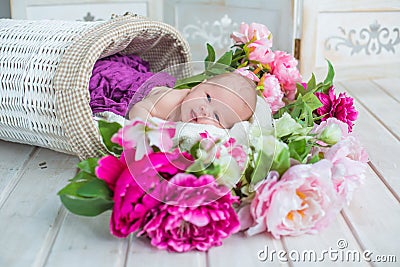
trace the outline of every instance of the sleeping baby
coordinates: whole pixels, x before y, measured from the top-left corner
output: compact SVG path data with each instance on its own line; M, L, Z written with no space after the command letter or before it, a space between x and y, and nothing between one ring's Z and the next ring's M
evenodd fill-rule
M150 92L143 100L135 104L129 111L129 119L138 118L145 120L149 117L157 117L164 120L178 122L178 121L202 124L208 124L225 129L229 129L237 122L249 120L253 115L256 105L257 99L256 86L253 81L237 73L225 73L213 77L205 81L190 89L174 89L166 87L155 87Z

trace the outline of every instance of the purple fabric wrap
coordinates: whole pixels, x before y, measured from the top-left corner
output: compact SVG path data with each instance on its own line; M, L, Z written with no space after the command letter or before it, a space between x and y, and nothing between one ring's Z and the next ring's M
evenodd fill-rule
M175 78L166 73L161 73L153 74L149 69L149 63L143 60L139 56L133 55L128 55L116 54L97 61L94 66L89 84L90 100L90 106L93 113L108 111L112 112L118 115L125 116L128 111L128 106L130 107L144 98L154 86L164 86L173 87L175 83Z

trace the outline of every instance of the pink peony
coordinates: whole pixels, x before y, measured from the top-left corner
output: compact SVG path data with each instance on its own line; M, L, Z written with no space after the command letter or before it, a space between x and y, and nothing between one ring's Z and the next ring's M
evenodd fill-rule
M274 54L269 47L268 41L264 40L259 40L261 41L256 41L251 43L247 45L248 52L248 56L249 60L259 62L263 64L270 64L273 62L274 58Z
M146 194L144 190L138 185L129 170L125 162L124 154L123 153L120 159L113 156L106 156L99 160L99 164L96 168L96 174L98 178L104 180L114 193L113 199L114 201L114 205L110 221L110 230L112 234L118 237L126 237L131 233L137 231L144 223L145 214L160 202ZM153 179L153 183L158 181Z
M279 174L275 171L270 171L266 179L257 185L256 189L256 193L254 198L251 203L252 204L242 206L238 211L238 215L241 226L241 230L247 230L245 233L250 236L263 232L267 230L267 222L266 218L268 210L270 206L271 198L275 190L275 186L279 178Z
M348 132L352 132L353 122L357 119L358 113L353 104L353 98L347 96L346 93L340 93L338 97L335 94L333 86L329 89L328 94L326 94L319 92L315 93L315 94L321 102L324 105L316 110L316 111L319 116L326 115L322 118L322 122L331 117L334 117L341 121L342 121L348 125Z
M353 191L364 181L366 168L367 168L368 156L365 150L360 143L355 137L350 135L330 148L324 155L325 159L329 160L333 163L332 170L332 176L335 190L339 195L343 203L349 203L352 197Z
M284 95L282 91L281 92L281 87L279 82L277 78L273 75L269 74L265 74L261 79L259 85L262 85L264 87L263 92L263 96L266 101L270 106L273 113L277 111L281 108L285 106L285 104L282 99L283 99Z
M114 205L111 217L110 226L111 233L118 237L125 237L141 228L145 222L146 214L153 208L159 205L158 194L152 192L157 188L161 182L160 177L168 179L176 174L186 169L189 165L193 163L188 154L181 154L176 150L168 153L162 152L152 153L143 157L140 161L135 161L129 160L129 154L122 153L120 160L112 155L103 157L99 160L99 164L96 168L96 174L98 178L104 180L114 193L113 199Z
M149 216L150 219L139 234L146 234L151 240L151 244L161 249L167 249L171 251L183 252L196 249L201 251L205 251L214 246L218 246L222 244L221 240L228 237L239 230L240 225L236 214L232 206L233 203L237 202L237 198L232 196L227 188L217 185L214 178L209 175L204 175L198 178L190 174L181 173L172 178L168 184L163 184L164 187L160 189L160 193L166 202L157 208L152 210Z
M281 51L275 51L274 54L275 58L271 66L271 73L277 77L283 88L286 97L290 100L294 100L297 88L296 87L296 83L301 82L302 79L299 71L297 68L297 60L291 55L285 52Z
M246 67L242 67L244 68L240 68L236 70L237 72L243 76L244 76L254 81L255 82L259 82L260 80L253 72Z
M259 41L262 40L267 47L270 48L272 47L272 35L268 28L265 25L256 23L251 23L249 27L249 25L245 23L241 23L239 32L233 32L230 37L234 40L235 44L244 44L255 41Z
M331 178L331 170L332 163L327 160L322 160L314 164L301 164L293 166L286 171L278 182L276 175L263 182L259 188L257 188L255 197L252 202L250 208L251 214L254 221L253 225L247 230L247 234L252 235L267 230L276 238L287 235L297 236L306 233L315 233L328 225L335 217L339 211L336 197Z

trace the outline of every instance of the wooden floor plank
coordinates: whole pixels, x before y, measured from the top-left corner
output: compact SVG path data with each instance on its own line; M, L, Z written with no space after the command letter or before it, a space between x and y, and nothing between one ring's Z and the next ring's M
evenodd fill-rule
M355 104L359 114L354 130L354 132L358 137L363 146L367 151L371 162L382 175L381 176L384 181L391 190L396 194L396 198L399 199L400 193L400 177L399 173L400 161L400 144L392 134L374 118L374 116L368 111L356 100ZM341 91L345 88L342 84L338 84L336 87ZM346 88L350 86L346 83ZM353 93L348 93L353 97Z
M46 265L50 267L55 266L60 267L69 266L121 267L125 266L125 260L128 244L128 239L120 239L111 235L109 231L109 226L110 212L106 212L96 217L84 217L68 213L55 241L51 253L48 258Z
M373 252L372 256L383 255L395 255L400 262L400 243L397 238L400 234L400 206L398 202L382 183L381 181L371 169L368 169L367 178L364 185L359 188L355 193L349 207L344 208L344 214L356 237L360 239L361 245L363 250L369 250Z
M170 252L164 250L160 250L156 248L151 246L150 241L146 238L142 237L138 238L134 236L130 245L130 249L127 256L127 266L138 266L138 262L140 266L152 267L163 266L185 267L189 266L198 267L206 267L206 253L204 252L193 251L184 253L180 253Z
M0 266L16 267L23 266L31 266L46 239L46 234L52 226L54 219L57 215L60 203L56 193L76 171L77 158L45 149L40 149L36 155L29 161L26 168L21 175L18 185L12 192L0 210L0 228L2 232L0 236ZM39 166L44 161L45 165Z
M221 247L212 248L208 253L209 264L208 267L225 267L260 266L290 266L285 262L280 262L277 258L276 254L272 257L269 256L271 251L280 251L284 249L280 240L273 239L270 235L264 233L249 237L246 237L241 233L234 235L227 239Z
M393 77L395 78L376 79L371 81L374 82L376 84L384 91L398 102L400 103L400 78L399 78Z
M349 93L367 110L378 120L395 136L398 141L400 140L400 108L399 103L394 99L381 90L380 87L375 84L369 80L357 80L353 81L347 81L342 84Z
M20 173L25 166L27 162L32 155L36 148L32 146L20 144L13 143L0 140L0 208L10 193L17 184L20 177Z
M358 260L358 255L361 255L362 250L350 229L341 215L340 213L336 220L325 229L322 230L319 234L311 235L304 235L296 237L285 237L284 240L286 251L289 253L293 253L293 257L292 266L308 266L311 264L319 264L325 266L333 266L339 264L344 264L347 266L369 266L369 264L362 260ZM323 251L338 251L337 255L331 256ZM348 258L347 254L352 253L353 251L357 252L357 257L353 258L353 257ZM310 253L315 253L311 259L310 257ZM341 253L345 253L346 257L342 257Z

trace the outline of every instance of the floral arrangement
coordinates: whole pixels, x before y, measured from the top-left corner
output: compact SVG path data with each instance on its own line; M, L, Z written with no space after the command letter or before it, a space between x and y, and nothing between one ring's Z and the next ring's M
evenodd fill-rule
M214 49L209 44L204 73L177 82L176 88L186 88L222 71L219 64L235 69L255 82L259 93L271 107L274 119L273 130L250 127L250 144L241 144L232 137L219 140L204 130L190 149L182 150L176 143L177 134L176 123L153 118L147 121L133 120L124 126L99 120L99 129L107 150L102 158L90 158L78 163L80 171L58 194L68 210L79 215L94 216L111 209L110 229L112 234L118 237L126 237L132 233L148 237L153 246L171 251L183 252L191 250L204 251L222 244L222 240L239 231L252 235L263 232L269 233L274 237L315 233L326 227L351 200L354 191L364 180L368 156L352 132L352 128L357 117L352 98L343 93L336 94L333 87L334 70L329 61L327 76L323 82L317 83L314 74L307 83L303 82L297 67L297 61L284 51L272 51L272 35L265 25L254 23L249 25L242 23L239 31L231 34L234 43L233 48L216 61Z

